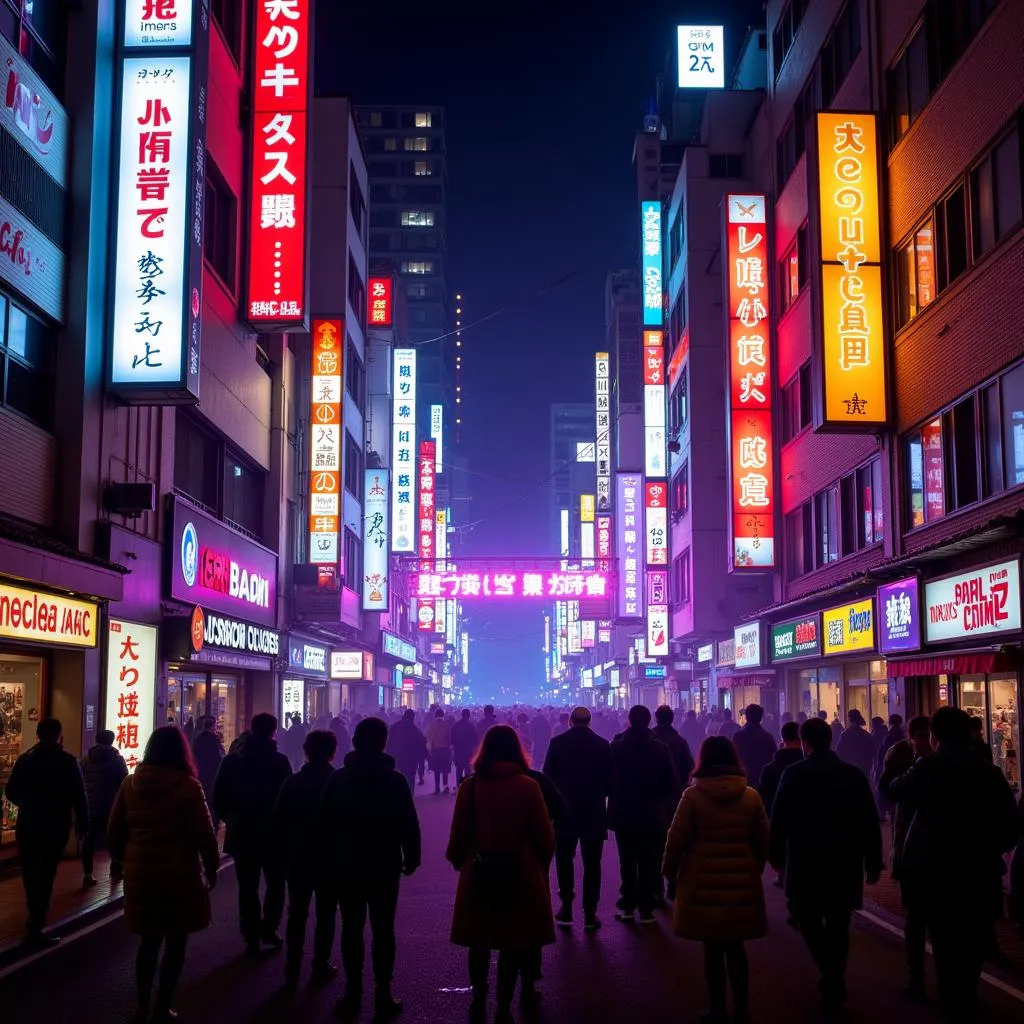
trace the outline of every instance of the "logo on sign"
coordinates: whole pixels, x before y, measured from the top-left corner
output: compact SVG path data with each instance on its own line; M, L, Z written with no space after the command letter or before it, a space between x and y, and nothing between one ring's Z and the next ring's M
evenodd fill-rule
M197 575L199 546L196 528L192 522L187 522L182 532L180 551L182 573L184 581L189 588L195 585Z

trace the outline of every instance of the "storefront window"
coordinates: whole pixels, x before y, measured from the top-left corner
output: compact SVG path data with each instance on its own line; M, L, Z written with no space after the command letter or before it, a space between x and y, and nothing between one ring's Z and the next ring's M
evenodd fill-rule
M173 724L184 730L194 730L200 717L206 714L206 674L182 673L168 676L168 697L167 720L168 724Z
M325 682L307 683L306 704L306 723L311 726L324 716L329 716L329 685Z
M36 726L42 715L42 664L39 660L5 655L0 661L0 847L14 842L14 831L17 820L17 809L5 799L4 790L16 759L34 744Z
M212 676L210 687L210 700L208 713L216 719L217 729L227 750L239 733L238 681L234 677Z
M1021 781L1019 756L1020 746L1020 729L1017 702L1017 677L1012 676L990 677L989 686L991 713L989 736L993 752L993 761L1004 773L1015 794L1019 793Z
M959 707L972 717L977 716L982 720L984 735L989 736L989 722L987 708L985 681L985 675L961 675L958 684Z

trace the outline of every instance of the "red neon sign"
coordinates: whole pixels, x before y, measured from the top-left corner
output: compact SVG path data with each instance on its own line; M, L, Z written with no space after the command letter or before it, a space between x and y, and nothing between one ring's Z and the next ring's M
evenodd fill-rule
M421 560L421 569L425 572L434 571L436 518L435 509L435 471L436 443L432 441L422 441L419 447L418 472L419 508L418 529L418 553ZM418 626L421 631L433 631L435 627L435 607L432 601L424 601L419 603L418 616Z
M392 325L392 281L391 277L378 278L369 278L367 322L369 327L387 327Z
M729 361L731 501L730 505L731 569L767 569L775 566L775 513L773 461L771 352L769 342L769 254L766 223L766 201L764 195L728 195L726 225Z
M310 28L310 0L260 0L256 3L253 68L253 112L250 161L251 177L248 240L249 257L246 317L254 326L304 324L306 316L306 253L307 123L310 77L309 60Z
M663 336L661 331L645 330L644 335L644 385L665 385L665 378Z

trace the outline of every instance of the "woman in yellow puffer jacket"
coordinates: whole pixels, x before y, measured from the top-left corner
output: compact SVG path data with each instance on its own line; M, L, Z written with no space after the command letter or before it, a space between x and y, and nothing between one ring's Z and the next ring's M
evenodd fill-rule
M727 983L732 986L734 1009L732 1020L738 1024L749 1020L749 973L744 941L765 936L768 928L762 876L768 853L768 824L760 796L748 784L733 743L727 737L711 736L703 742L691 786L683 793L669 831L663 864L663 875L676 881L674 934L704 943L705 973L711 1008L700 1019L710 1024L727 1022Z

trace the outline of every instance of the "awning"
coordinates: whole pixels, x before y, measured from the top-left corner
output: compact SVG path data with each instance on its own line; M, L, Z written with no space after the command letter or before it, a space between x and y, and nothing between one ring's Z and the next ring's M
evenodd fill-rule
M777 681L775 673L760 673L743 673L728 675L718 674L717 683L719 689L728 689L742 687L774 687Z
M1003 651L982 651L980 652L952 652L942 656L937 655L901 660L889 660L887 664L887 673L889 678L951 674L982 674L1016 670L1016 659L1013 654Z

